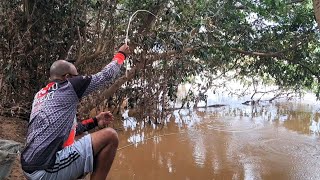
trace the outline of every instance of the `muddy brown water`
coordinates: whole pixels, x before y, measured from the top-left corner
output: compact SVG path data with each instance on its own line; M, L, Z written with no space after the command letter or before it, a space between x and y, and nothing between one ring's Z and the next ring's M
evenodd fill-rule
M137 122L133 119L125 120L122 126L126 130L119 132L120 143L116 158L108 178L110 180L136 179L141 180L166 180L223 179L320 179L320 159L319 116L317 107L295 103L277 103L273 104L261 105L256 107L240 105L239 106L189 110L175 111L162 127Z

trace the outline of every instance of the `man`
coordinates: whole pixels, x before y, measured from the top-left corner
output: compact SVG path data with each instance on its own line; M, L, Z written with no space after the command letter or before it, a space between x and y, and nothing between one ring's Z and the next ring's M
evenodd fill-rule
M78 102L81 98L102 87L105 87L119 73L120 68L129 52L129 46L123 45L114 57L112 62L105 66L102 71L90 76L79 76L76 67L72 64L63 60L59 60L53 63L50 69L50 83L36 94L32 105L32 109L28 128L27 141L26 146L21 155L21 164L27 179L48 179L67 180L76 179L84 174L92 172L91 179L106 179L108 173L110 169L116 153L118 145L118 137L116 132L110 128L105 128L91 134L86 135L73 143L73 139L75 134L75 127L80 132L91 128L97 125L103 126L112 120L112 115L108 112L104 112L93 118L82 122L76 127L76 111Z

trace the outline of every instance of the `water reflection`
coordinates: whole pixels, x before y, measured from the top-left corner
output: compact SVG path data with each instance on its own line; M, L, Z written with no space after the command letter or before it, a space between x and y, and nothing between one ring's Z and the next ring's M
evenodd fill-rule
M309 130L318 135L319 135L320 127L320 123L315 121L316 120L312 120L311 124L309 128L311 129Z
M247 106L234 104L218 108L214 108L174 111L164 126L156 126L138 122L134 119L124 121L123 126L126 130L119 133L120 143L115 163L112 168L109 179L229 179L320 179L320 174L316 172L320 167L318 162L320 157L319 128L319 114L316 108L298 103L276 103L256 106Z

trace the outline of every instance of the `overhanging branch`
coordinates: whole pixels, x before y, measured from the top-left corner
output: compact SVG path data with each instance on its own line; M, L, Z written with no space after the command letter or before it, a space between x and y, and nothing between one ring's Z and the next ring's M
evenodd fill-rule
M222 46L216 45L213 45L209 46L202 46L192 47L186 48L181 51L176 51L174 50L168 51L165 53L151 53L148 55L143 56L142 60L131 69L127 74L127 75L128 76L124 75L116 80L111 86L95 98L97 100L107 99L111 97L123 84L135 77L135 74L145 66L145 64L150 64L155 61L166 57L173 57L176 55L187 54L198 50L204 48L225 48ZM233 48L228 49L232 52L234 52L242 54L251 56L268 57L280 57L284 56L284 52L288 51L292 48L281 51L275 52L261 52L247 51L239 49ZM95 103L91 103L86 105L85 109L88 111L95 108L97 104L101 103L96 101ZM295 47L299 45L298 43L297 45L293 47Z
M167 53L157 54L156 53L148 55L143 57L140 62L133 67L127 74L127 76L125 75L119 78L110 86L95 98L97 102L93 103L89 103L85 106L84 110L89 111L97 107L95 106L103 101L100 100L104 100L109 98L125 83L133 78L134 78L135 74L142 69L146 64L150 64L156 60L160 58L160 59L166 57L171 56L177 53L177 52L173 50L174 51L168 51ZM186 48L186 49L181 52L183 53L188 53L195 50L199 48L200 47L196 48ZM154 57L157 56L156 58Z
M242 54L251 56L266 57L280 57L284 56L284 53L289 51L290 50L294 49L300 45L302 44L300 43L295 44L297 45L292 46L292 47L281 51L273 52L266 52L252 51L248 51L240 49L234 48L229 48L230 51ZM225 48L225 47L221 45L213 44L212 47L219 48Z

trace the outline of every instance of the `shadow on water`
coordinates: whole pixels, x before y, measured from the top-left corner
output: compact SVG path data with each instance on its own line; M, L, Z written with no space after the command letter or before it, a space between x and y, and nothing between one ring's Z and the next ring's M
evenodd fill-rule
M316 107L306 104L294 102L290 103L289 102L262 104L258 106L248 106L234 104L222 107L175 111L170 115L163 126L150 125L138 122L133 118L126 119L123 124L125 131L119 132L120 144L116 159L109 176L111 180L120 179L202 179L320 179L319 168L320 153L319 130L319 114Z

